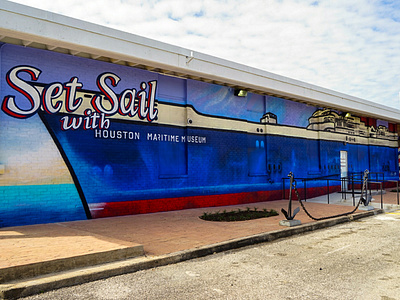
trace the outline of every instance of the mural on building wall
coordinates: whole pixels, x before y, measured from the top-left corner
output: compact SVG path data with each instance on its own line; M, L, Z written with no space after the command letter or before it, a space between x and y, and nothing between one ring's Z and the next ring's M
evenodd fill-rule
M244 203L277 199L281 196L282 177L291 171L298 177L313 177L339 174L339 154L341 150L349 151L350 171L370 170L384 172L386 177L398 177L397 152L397 135L394 129L395 125L384 121L353 116L345 116L340 112L315 107L275 97L249 94L244 98L235 96L231 88L188 79L175 78L143 70L36 49L32 49L5 44L1 46L0 191L3 196L0 211L0 226L19 225L200 207ZM319 187L317 180L311 188Z

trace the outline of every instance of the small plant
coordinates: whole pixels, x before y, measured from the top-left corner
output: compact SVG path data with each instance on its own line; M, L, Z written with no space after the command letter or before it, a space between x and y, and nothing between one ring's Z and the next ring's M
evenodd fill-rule
M260 211L256 208L252 209L248 208L245 210L240 210L227 212L225 209L221 214L219 211L214 213L204 213L200 218L204 220L211 221L223 221L227 222L238 221L242 221L249 220L279 215L276 211L272 209L270 210L264 209Z

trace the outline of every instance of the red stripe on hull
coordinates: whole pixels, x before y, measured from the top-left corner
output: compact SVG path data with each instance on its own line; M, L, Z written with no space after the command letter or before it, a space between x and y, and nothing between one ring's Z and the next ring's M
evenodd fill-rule
M268 201L278 200L282 199L282 190L276 190L274 191L261 191L240 193L230 194L216 195L198 196L144 200L117 202L112 202L96 205L96 209L91 209L92 218L99 218L149 213L179 210L194 208L213 207L245 204ZM326 187L307 188L307 198L319 196L327 193ZM332 186L329 191L332 192L340 190L340 186ZM300 197L304 197L304 189L299 190ZM285 197L287 200L288 194L288 190L287 189ZM297 200L296 196L293 194L293 199Z

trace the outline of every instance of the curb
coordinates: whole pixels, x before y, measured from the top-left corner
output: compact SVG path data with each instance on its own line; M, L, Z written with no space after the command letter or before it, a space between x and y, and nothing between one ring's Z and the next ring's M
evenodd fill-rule
M57 273L96 265L100 265L105 263L119 261L145 255L143 245L135 245L135 246L87 254L71 257L52 260L5 268L0 270L0 284L15 281L29 280L40 276L44 276L48 274Z
M383 213L382 208L370 211L362 212L356 214L320 221L305 224L265 233L258 234L246 237L234 239L193 249L181 251L165 255L153 257L138 257L116 262L109 263L41 276L19 281L0 284L0 299L15 299L49 291L52 290L81 284L97 280L105 279L111 277L176 263L217 253L252 245L276 240L308 232L333 226L342 223L349 222Z

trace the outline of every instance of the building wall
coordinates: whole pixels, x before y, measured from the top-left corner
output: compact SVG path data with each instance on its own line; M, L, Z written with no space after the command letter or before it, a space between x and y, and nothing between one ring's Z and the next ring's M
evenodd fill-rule
M291 171L299 178L326 176L340 173L340 151L349 151L349 171L361 172L368 168L371 172L380 172L388 179L398 179L397 125L366 117L353 116L345 118L343 112L325 109L275 97L249 94L245 97L236 97L232 88L193 80L172 77L134 68L42 50L3 44L0 49L1 68L0 157L0 227L72 220L210 206L257 202L281 198L282 179ZM323 182L315 181L308 186L310 193L321 190Z

